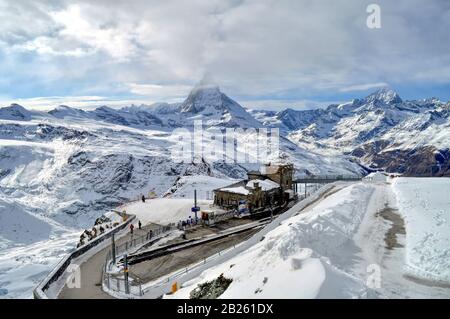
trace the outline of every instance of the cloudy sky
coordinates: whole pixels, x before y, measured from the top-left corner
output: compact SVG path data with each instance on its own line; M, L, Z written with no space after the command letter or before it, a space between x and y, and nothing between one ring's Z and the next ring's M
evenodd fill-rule
M450 1L446 0L370 0L332 0L328 1L308 0L158 0L116 1L112 0L78 1L51 0L45 1L20 0L0 0L0 102L18 101L27 106L42 106L62 103L77 106L108 103L112 105L133 102L178 101L187 95L192 86L207 73L219 84L224 92L248 107L280 108L285 106L307 108L364 96L382 86L389 85L405 99L422 98L434 96L446 101L450 99ZM365 23L369 14L365 11L370 3L380 4L381 12L381 29L369 29Z

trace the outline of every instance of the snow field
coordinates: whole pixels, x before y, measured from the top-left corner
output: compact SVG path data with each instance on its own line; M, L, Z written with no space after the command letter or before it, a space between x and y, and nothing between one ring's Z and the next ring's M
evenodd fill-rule
M450 178L397 178L393 184L393 190L396 196L399 210L405 220L406 234L406 261L407 271L413 275L428 279L450 283Z
M145 225L149 223L164 225L171 223L178 223L179 220L186 220L189 216L194 217L194 213L190 211L194 205L194 201L191 199L179 199L157 198L155 199L148 199L145 203L137 201L127 205L122 206L122 209L126 211L129 214L133 214ZM199 200L197 205L202 209L208 209L212 203L212 201L204 200Z

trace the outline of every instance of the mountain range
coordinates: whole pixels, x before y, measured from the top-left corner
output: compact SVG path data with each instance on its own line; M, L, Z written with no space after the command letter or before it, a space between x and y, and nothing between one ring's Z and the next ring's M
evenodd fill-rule
M312 152L325 155L342 155L351 156L361 164L373 169L381 169L391 172L401 173L410 176L450 176L449 158L450 136L450 103L444 103L435 98L411 101L403 101L397 93L390 89L384 88L362 99L356 99L347 103L336 105L331 105L324 109L297 111L289 109L275 114L259 112L258 119L266 125L280 127L291 141Z
M172 130L182 127L192 130L194 121L201 119L206 130L233 128L278 128L280 132L280 152L277 158L267 158L272 162L294 162L297 176L326 175L362 175L374 169L420 176L449 176L450 104L434 99L415 101L403 101L394 91L387 89L380 90L363 99L311 110L299 110L287 109L279 112L259 110L248 110L222 92L219 87L202 83L196 87L182 103L159 103L151 105L129 106L118 109L104 106L88 111L62 105L48 112L30 110L17 104L0 108L0 246L0 295L25 296L60 255L73 247L82 228L92 226L92 221L106 211L140 195L154 192L160 196L177 196L177 188L195 189L195 177L202 177L202 185L211 184L210 194L218 180L245 178L247 171L257 169L260 164L232 163L222 160L175 163L171 157L171 151L177 142ZM236 135L240 143L236 150L257 143L251 135L242 130ZM19 288L9 282L11 277L25 276Z
M311 110L294 110L289 108L279 112L259 110L247 110L223 93L217 86L199 83L182 103L159 103L148 106L131 106L118 109L102 106L92 111L86 111L62 105L48 112L30 111L17 104L0 109L0 119L22 121L42 120L49 121L60 119L74 118L142 129L159 129L165 131L178 127L192 127L195 120L201 119L206 127L219 127L250 128L273 127L279 128L286 143L292 147L291 143L312 154L319 154L325 157L334 156L341 156L371 169L380 169L414 176L449 175L449 104L434 98L404 102L396 92L388 88L384 88L362 99L356 99L350 102ZM309 175L315 172L304 171Z

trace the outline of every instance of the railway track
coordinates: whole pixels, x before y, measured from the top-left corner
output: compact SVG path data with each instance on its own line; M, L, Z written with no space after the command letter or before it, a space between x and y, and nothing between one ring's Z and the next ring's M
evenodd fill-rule
M251 223L244 225L235 227L235 228L223 231L216 235L210 235L203 238L196 239L192 239L185 241L177 243L170 244L156 248L140 252L135 253L128 256L128 263L131 265L135 264L155 258L163 256L177 252L186 249L205 244L222 239L227 237L245 232L251 229L259 228L263 227L271 221L271 217L267 217ZM120 258L119 263L124 262Z

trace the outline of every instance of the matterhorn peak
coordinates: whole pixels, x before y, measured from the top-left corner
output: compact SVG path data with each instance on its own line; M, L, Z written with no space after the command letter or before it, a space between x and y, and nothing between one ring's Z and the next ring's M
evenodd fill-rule
M213 82L210 77L204 77L192 90L189 95L181 105L179 109L181 112L183 118L197 119L202 119L209 126L216 126L218 125L230 127L260 127L261 123L256 120L240 105L221 91L218 85Z
M212 81L210 76L205 76L192 90L189 95L183 103L181 108L182 112L196 113L200 112L206 108L204 107L212 107L219 108L222 104L222 99L223 97L219 87L216 83Z

